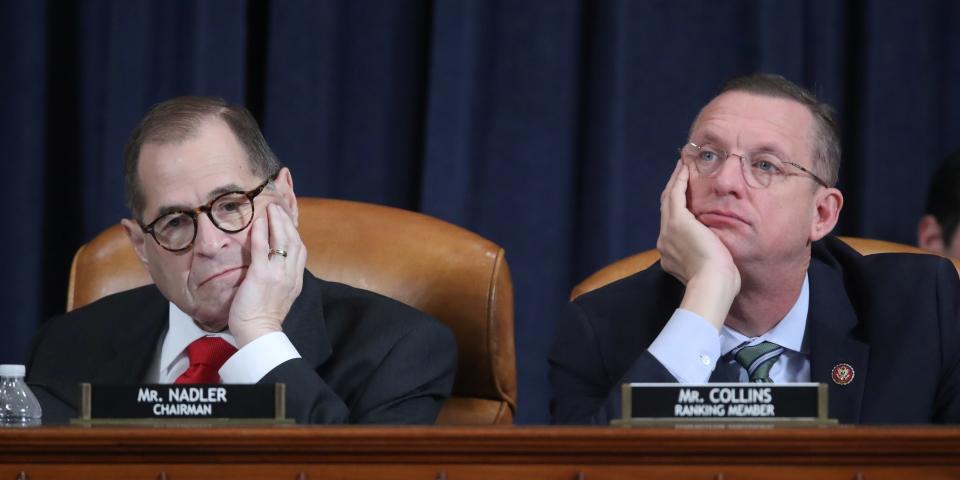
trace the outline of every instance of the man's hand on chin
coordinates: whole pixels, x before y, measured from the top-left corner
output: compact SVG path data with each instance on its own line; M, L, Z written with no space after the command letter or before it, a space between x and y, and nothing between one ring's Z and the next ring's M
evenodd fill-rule
M269 333L282 331L282 324L293 303L300 294L307 255L305 247L290 216L277 204L268 204L266 216L256 219L251 227L250 242L250 265L232 303L228 322L230 331L235 336L239 349L259 337Z
M712 231L700 222L688 209L686 193L690 176L690 168L680 160L661 195L661 223L657 246L661 256L662 269L682 282L687 287L680 307L703 317L720 331L731 305L740 288L740 275L729 251Z

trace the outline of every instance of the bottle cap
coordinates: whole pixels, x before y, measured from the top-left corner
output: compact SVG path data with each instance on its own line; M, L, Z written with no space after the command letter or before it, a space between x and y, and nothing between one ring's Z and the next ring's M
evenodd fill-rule
M7 364L2 364L0 367L0 377L25 377L25 365Z

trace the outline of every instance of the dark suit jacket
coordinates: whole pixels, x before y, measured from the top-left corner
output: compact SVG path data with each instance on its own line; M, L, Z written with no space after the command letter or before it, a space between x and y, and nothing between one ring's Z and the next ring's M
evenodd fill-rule
M341 284L323 281L305 272L302 290L283 323L284 332L303 357L280 364L263 378L260 383L286 383L287 413L299 423L333 424L340 423L433 423L441 405L451 391L456 367L456 347L453 336L446 326L412 308L380 295ZM151 285L112 295L75 311L48 320L35 339L27 361L28 380L41 402L45 423L61 423L77 415L78 383L137 384L144 379L168 322L168 301Z
M813 244L809 270L810 300L803 350L811 362L811 381L829 384L829 415L843 423L919 423L960 421L960 281L952 263L935 256L911 254L879 254L864 257L837 239L829 237ZM683 298L683 285L656 264L648 269L581 296L569 304L550 354L551 380L555 394L550 407L555 423L605 423L620 416L620 384L627 382L677 382L647 350ZM832 369L841 362L853 366L856 375L851 383L842 387L831 380ZM737 381L738 368L720 364L710 381Z

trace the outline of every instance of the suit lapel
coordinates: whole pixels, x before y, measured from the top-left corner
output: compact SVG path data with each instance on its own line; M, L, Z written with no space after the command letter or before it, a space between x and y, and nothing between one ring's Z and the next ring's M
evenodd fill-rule
M300 354L303 359L315 369L324 363L332 354L332 348L329 341L323 310L321 281L305 270L302 290L283 323L283 331Z
M141 384L156 353L159 339L167 327L169 316L169 303L158 290L153 289L155 293L133 317L128 319L115 332L111 343L115 355L100 367L91 380L93 383L108 384Z
M715 368L709 379L709 383L735 383L739 382L739 378L740 366L735 363L731 363L724 361L717 361Z
M856 337L857 316L846 290L838 265L824 263L814 255L809 269L810 281L810 296L808 317L803 348L811 353L811 380L828 384L829 416L837 419L842 423L859 423L869 358L869 346ZM852 381L844 386L833 380L833 370L840 364L850 365L855 372Z

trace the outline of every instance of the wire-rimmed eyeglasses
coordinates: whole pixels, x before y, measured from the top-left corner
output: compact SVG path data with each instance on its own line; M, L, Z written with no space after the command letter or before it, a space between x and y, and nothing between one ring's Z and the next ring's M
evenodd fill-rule
M782 160L772 153L765 152L749 155L742 155L729 153L721 149L717 149L710 146L701 146L691 142L680 148L681 157L688 163L692 163L700 174L706 177L710 177L716 174L725 160L731 156L740 158L742 174L748 186L759 189L765 188L790 176L808 176L821 186L829 188L828 183L806 168L796 163ZM804 173L791 172L786 169L786 164L798 169Z

